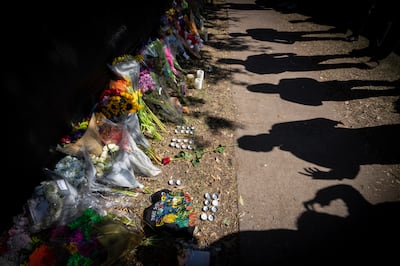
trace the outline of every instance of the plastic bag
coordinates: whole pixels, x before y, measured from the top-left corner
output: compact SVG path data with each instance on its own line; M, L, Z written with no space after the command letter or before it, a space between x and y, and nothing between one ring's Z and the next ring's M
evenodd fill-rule
M154 165L150 158L138 147L128 131L124 130L123 134L123 138L122 142L125 142L120 146L127 152L130 163L135 173L148 177L153 177L161 173L160 169Z
M142 188L145 186L138 181L137 180L134 171L132 167L130 158L128 153L124 151L120 151L114 163L110 172L105 175L105 181L110 184L122 187L133 188Z
M149 157L141 150L138 148L128 133L125 136L128 142L128 144L124 149L120 150L114 162L111 170L105 177L105 181L111 184L123 187L134 188L138 187L143 188L144 186L137 179L135 174L142 175L148 177L153 177L161 173L161 170L153 164Z
M50 171L48 174L53 176L54 180L46 181L42 181L34 190L32 197L26 203L32 224L31 228L32 232L35 232L55 226L64 225L74 219L79 212L79 203L80 197L77 190L64 178L55 173Z
M109 172L104 174L104 182L114 185L123 187L134 188L138 187L142 189L143 185L136 180L136 174L142 175L148 177L152 177L158 175L162 171L157 167L155 166L151 160L136 144L134 137L140 141L144 145L146 145L145 139L141 132L137 128L138 125L135 114L123 124L113 122L104 117L102 119L101 125L99 126L100 136L104 143L113 143L119 146L119 150L116 154Z
M125 55L115 59L113 63L110 65L108 65L111 70L117 75L122 78L131 82L133 89L138 89L138 83L140 71L140 65L139 63L133 56L129 55Z
M132 113L127 116L127 117L120 123L125 126L132 138L135 143L147 149L148 147L149 149L150 145L148 141L145 137L140 128L140 124L137 113Z

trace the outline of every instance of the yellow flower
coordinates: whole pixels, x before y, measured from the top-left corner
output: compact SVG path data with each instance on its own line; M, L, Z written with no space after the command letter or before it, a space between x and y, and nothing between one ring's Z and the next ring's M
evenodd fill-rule
M78 253L78 249L76 245L73 243L67 243L69 244L65 244L65 248L71 253L69 254L73 254Z
M163 221L166 223L174 223L176 220L177 216L174 214L168 214L163 217Z

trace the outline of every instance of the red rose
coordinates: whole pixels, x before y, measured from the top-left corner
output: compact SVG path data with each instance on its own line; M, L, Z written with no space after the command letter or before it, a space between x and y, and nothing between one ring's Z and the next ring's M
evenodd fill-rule
M166 165L170 163L170 158L168 157L162 158L162 161L161 161L163 165Z

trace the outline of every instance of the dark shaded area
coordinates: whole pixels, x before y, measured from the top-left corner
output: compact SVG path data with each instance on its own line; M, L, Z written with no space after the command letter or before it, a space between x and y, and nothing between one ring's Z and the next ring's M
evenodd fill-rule
M399 54L400 50L400 42L399 19L396 2L388 0L374 1L376 0L358 1L340 0L334 1L300 0L256 0L255 3L260 7L273 9L282 13L298 13L309 17L307 19L292 21L292 23L301 23L309 22L323 25L332 26L332 32L348 34L347 37L356 36L354 40L350 38L346 38L348 41L356 41L359 36L364 36L369 40L371 49L369 56L377 57L377 60L382 60L392 52Z
M270 152L276 147L281 150L290 152L295 156L307 162L332 169L328 171L324 171L317 168L307 168L302 170L301 174L309 176L315 179L355 179L362 165L373 164L398 164L400 161L400 143L397 138L400 134L400 124L387 125L361 128L349 128L337 127L341 122L323 118L314 119L281 123L273 125L271 129L268 133L251 136L247 135L240 137L237 141L240 148L251 151L260 152Z
M334 40L338 40L345 41L345 38L324 36L319 36L317 35L331 34L332 32L331 30L321 31L302 31L298 32L278 31L274 29L266 28L258 28L254 29L247 29L246 32L248 34L240 33L230 33L230 36L235 38L238 37L249 36L255 40L272 42L284 44L293 44L298 41L322 41L326 40L329 41ZM313 35L315 36L308 36Z
M275 53L269 54L263 53L261 54L249 56L246 60L244 60L229 58L217 60L219 63L232 65L236 64L243 65L247 71L258 74L276 74L288 71L316 71L339 68L357 68L364 69L365 65L361 63L324 63L324 61L350 57L346 54L330 55L299 56L293 53Z
M7 16L2 17L3 50L1 80L3 91L3 113L6 118L3 125L7 125L6 136L6 160L3 164L3 173L8 175L3 181L0 200L6 204L0 229L2 231L11 225L12 217L22 211L22 207L33 191L33 187L46 178L42 172L42 168L47 167L52 169L61 155L51 151L61 138L70 132L70 122L78 122L90 114L101 92L107 85L112 76L107 66L115 57L128 53L132 53L158 31L160 15L169 5L168 1L149 0L141 3L140 7L127 8L126 3L118 2L89 5L85 7L64 3L57 7L50 4L42 6L38 3L16 5L11 3L7 10ZM137 16L141 12L146 16Z
M282 13L298 13L309 17L303 22L312 22L317 24L333 26L337 28L338 32L346 32L347 29L350 28L354 21L358 21L360 17L364 14L364 10L368 8L368 1L342 0L321 1L313 0L256 0L255 2L258 6L266 8L271 8ZM300 23L304 21L293 21L293 23Z
M233 235L229 235L215 242L210 246L219 248L223 257L228 261L227 265L324 265L363 264L390 265L397 259L397 246L393 244L397 241L400 235L399 225L400 219L397 214L400 210L400 202L383 202L375 204L369 203L358 190L349 185L340 184L323 188L317 192L314 198L304 203L305 211L297 218L297 229L273 229L265 231L243 231ZM326 212L314 210L315 206L327 207L333 200L342 200L347 207L348 215L344 217L330 214ZM240 241L240 255L231 246L233 241Z
M400 95L400 81L370 80L349 80L341 81L337 80L320 82L314 79L308 78L294 78L292 79L281 79L278 85L265 83L250 85L246 88L251 92L264 93L273 94L271 93L279 94L280 98L284 100L305 105L317 106L322 105L324 101L342 101L367 98L371 97L388 96L396 96ZM356 88L359 87L364 87L366 86L381 86L386 88L384 89L380 89Z
M219 6L222 8L226 8L238 10L255 10L264 9L264 7L260 5L256 4L256 2L253 4L249 4L229 3L229 2Z
M205 121L208 126L213 133L215 134L219 134L221 129L229 129L231 130L236 128L237 127L234 121L231 121L224 118L211 116L207 116Z
M400 113L400 98L398 99L394 102L394 107L396 112L399 113Z

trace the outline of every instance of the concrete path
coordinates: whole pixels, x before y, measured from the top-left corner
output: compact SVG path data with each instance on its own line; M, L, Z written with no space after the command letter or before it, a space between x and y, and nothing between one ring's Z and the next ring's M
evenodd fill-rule
M366 137L388 134L384 139L387 145L398 132L398 124L386 132L383 126L394 121L379 121L371 127L350 128L342 112L352 99L336 99L336 93L328 90L342 90L349 80L365 81L367 87L370 79L382 80L379 71L360 69L360 61L346 56L357 44L343 41L344 34L329 32L330 26L310 22L307 16L294 12L283 13L271 8L260 8L251 0L227 0L231 46L231 54L221 62L230 65L233 76L231 87L234 92L234 101L238 109L237 122L243 126L235 131L238 144L236 151L238 165L237 177L240 200L240 213L241 265L271 265L295 262L338 262L365 239L359 235L349 235L348 224L350 217L373 213L368 209L359 206L374 206L387 201L391 202L400 201L398 142L394 143L394 152L384 159L369 153L370 149L378 153ZM308 210L305 203L315 198L318 191L320 197L315 202L326 201L326 206L311 204ZM399 79L399 71L393 71L385 79ZM375 232L377 225L371 223L366 225L368 233ZM390 149L385 146L384 155ZM369 245L370 251L377 250ZM352 259L358 257L352 252Z

